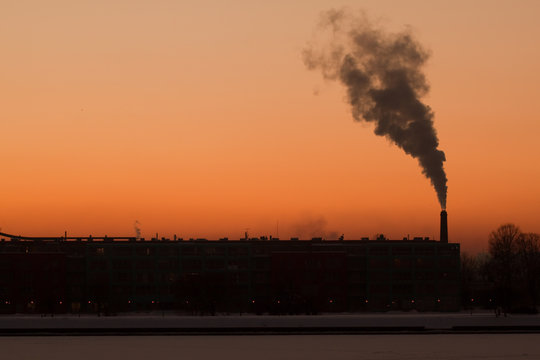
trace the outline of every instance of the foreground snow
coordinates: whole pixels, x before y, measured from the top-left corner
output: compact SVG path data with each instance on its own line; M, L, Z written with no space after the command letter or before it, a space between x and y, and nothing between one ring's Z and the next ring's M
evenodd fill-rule
M410 360L414 359L461 360L466 359L499 360L506 359L535 360L540 359L540 334L471 334L466 335L349 335L271 336L167 336L105 337L101 336L53 337L0 337L0 346L4 359L32 360L39 359L72 360L97 360L116 359L143 360L151 359L168 360L188 359L193 360L211 359L260 360L297 360L301 359L318 360Z

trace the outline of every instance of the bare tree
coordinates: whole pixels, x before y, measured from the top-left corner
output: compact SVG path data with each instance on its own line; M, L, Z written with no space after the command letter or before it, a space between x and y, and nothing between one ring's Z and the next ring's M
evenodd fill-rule
M490 266L498 305L502 305L505 310L524 311L536 311L540 286L540 235L533 233L522 233L515 224L504 224L490 234L489 239L489 250L491 257L491 262Z
M520 235L517 241L517 255L519 266L519 274L527 291L531 301L531 307L536 310L538 289L540 286L540 235L535 233L525 233Z
M520 228L513 224L509 223L507 224L501 225L498 229L492 232L489 237L489 251L492 257L506 261L510 261L516 252L518 239L521 235Z
M513 295L514 280L516 279L517 261L517 255L518 241L521 235L521 230L515 225L510 223L502 225L496 230L491 233L489 237L489 252L492 258L492 267L493 277L495 284L495 289L497 296L496 302L500 305L506 310L510 310L514 300Z

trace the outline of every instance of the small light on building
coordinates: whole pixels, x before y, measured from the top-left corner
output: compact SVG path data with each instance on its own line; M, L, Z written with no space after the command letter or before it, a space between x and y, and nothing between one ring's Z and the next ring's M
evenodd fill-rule
M437 302L440 303L442 301L439 299L437 299Z
M411 300L411 303L415 303L415 300Z
M368 300L366 298L365 303L368 303Z
M474 302L474 298L471 298L471 302Z
M250 301L253 303L255 303L255 300Z
M333 303L333 299L331 299L330 298L329 303Z

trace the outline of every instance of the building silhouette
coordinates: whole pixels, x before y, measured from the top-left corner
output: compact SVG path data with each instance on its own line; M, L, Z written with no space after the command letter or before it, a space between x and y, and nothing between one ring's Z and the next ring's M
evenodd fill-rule
M131 237L24 237L0 233L0 313L100 313L111 314L127 311L174 310L185 313L202 314L241 312L283 314L401 310L436 311L459 310L460 260L460 244L436 241L423 238L388 240L381 236L376 240L324 240L320 238L282 240L267 237L232 240L225 238L213 241L202 239L146 239Z

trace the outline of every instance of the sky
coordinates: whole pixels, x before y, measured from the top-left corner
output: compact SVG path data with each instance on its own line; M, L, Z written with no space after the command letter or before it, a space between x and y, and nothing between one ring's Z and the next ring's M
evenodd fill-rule
M447 160L449 240L461 243L463 251L486 251L489 232L510 221L526 232L539 232L540 182L539 114L540 64L540 1L329 1L216 1L131 0L51 1L3 0L0 6L0 128L1 140L0 227L3 232L33 236L84 235L135 236L134 223L138 220L143 236L239 239L248 228L249 236L312 236L358 238L381 233L396 240L408 235L438 238L440 206L430 181L424 177L417 162L383 137L374 136L373 126L353 121L343 86L307 69L302 60L302 50L313 36L320 14L330 9L363 10L390 33L410 27L416 37L432 54L424 69L431 89L423 100L435 112L434 123Z

